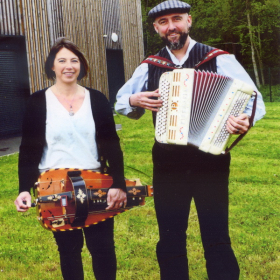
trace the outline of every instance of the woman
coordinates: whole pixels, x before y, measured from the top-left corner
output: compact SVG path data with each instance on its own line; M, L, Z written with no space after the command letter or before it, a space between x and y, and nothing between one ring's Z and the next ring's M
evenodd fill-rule
M31 95L26 111L23 123L22 139L19 156L19 195L15 201L17 211L25 213L31 206L30 189L37 180L40 173L48 169L59 168L70 168L89 169L104 172L108 161L113 181L107 197L108 205L107 209L116 209L126 205L126 190L123 167L123 158L110 106L106 98L101 92L78 85L77 81L86 76L88 71L88 65L85 58L78 48L70 41L65 38L59 38L51 49L45 64L45 71L49 79L55 80L54 85L49 88L38 91ZM97 280L112 280L116 278L116 260L113 236L113 219L109 219L103 222L81 230L53 232L60 254L61 268L64 279L84 279L81 255L83 244L83 233L84 233L87 246L92 256L92 263L95 276Z

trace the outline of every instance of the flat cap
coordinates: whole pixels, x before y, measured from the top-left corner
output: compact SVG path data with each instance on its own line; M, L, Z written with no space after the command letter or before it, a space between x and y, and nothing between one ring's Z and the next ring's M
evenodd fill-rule
M189 13L191 6L187 3L181 1L175 0L168 0L170 1L165 1L159 4L149 11L148 16L154 19L160 16L161 16L173 13Z

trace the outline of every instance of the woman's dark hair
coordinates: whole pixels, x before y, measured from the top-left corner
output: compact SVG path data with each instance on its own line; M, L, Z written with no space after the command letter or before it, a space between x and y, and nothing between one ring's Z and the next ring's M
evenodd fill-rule
M89 68L87 61L83 54L75 44L66 38L65 37L61 37L56 40L56 41L52 47L46 60L45 65L45 72L46 74L48 79L53 80L56 78L55 73L52 69L53 67L55 58L57 53L63 48L65 48L72 52L79 58L81 65L81 69L79 75L77 79L80 80L87 75Z

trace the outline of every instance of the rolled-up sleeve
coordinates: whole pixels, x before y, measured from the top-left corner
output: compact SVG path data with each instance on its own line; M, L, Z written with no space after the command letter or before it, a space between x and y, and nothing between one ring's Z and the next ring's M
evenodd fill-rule
M126 116L133 119L139 119L145 112L144 108L138 107L134 107L130 106L129 99L131 95L140 92L146 91L147 87L148 71L148 65L146 64L140 64L142 65L138 66L132 76L117 93L117 101L115 107L116 112L118 112L118 113Z
M256 86L248 74L242 66L236 59L234 55L221 55L217 57L217 72L222 75L228 76L229 77L240 80L252 86L254 90L257 94L257 105L254 119L253 124L257 121L261 119L265 115L266 111L265 112L265 107L261 93L258 90ZM252 112L253 102L255 98L253 95L243 112L250 116L251 116Z

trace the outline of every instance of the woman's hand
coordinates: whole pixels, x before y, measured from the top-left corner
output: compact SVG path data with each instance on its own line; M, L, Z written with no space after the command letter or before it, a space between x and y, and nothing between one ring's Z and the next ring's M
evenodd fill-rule
M108 210L117 209L121 207L126 207L127 201L127 196L125 192L121 189L117 188L110 188L107 195L107 201L108 207L105 209Z
M20 193L17 198L14 202L15 205L18 212L26 212L31 206L31 196L29 192L25 191Z

